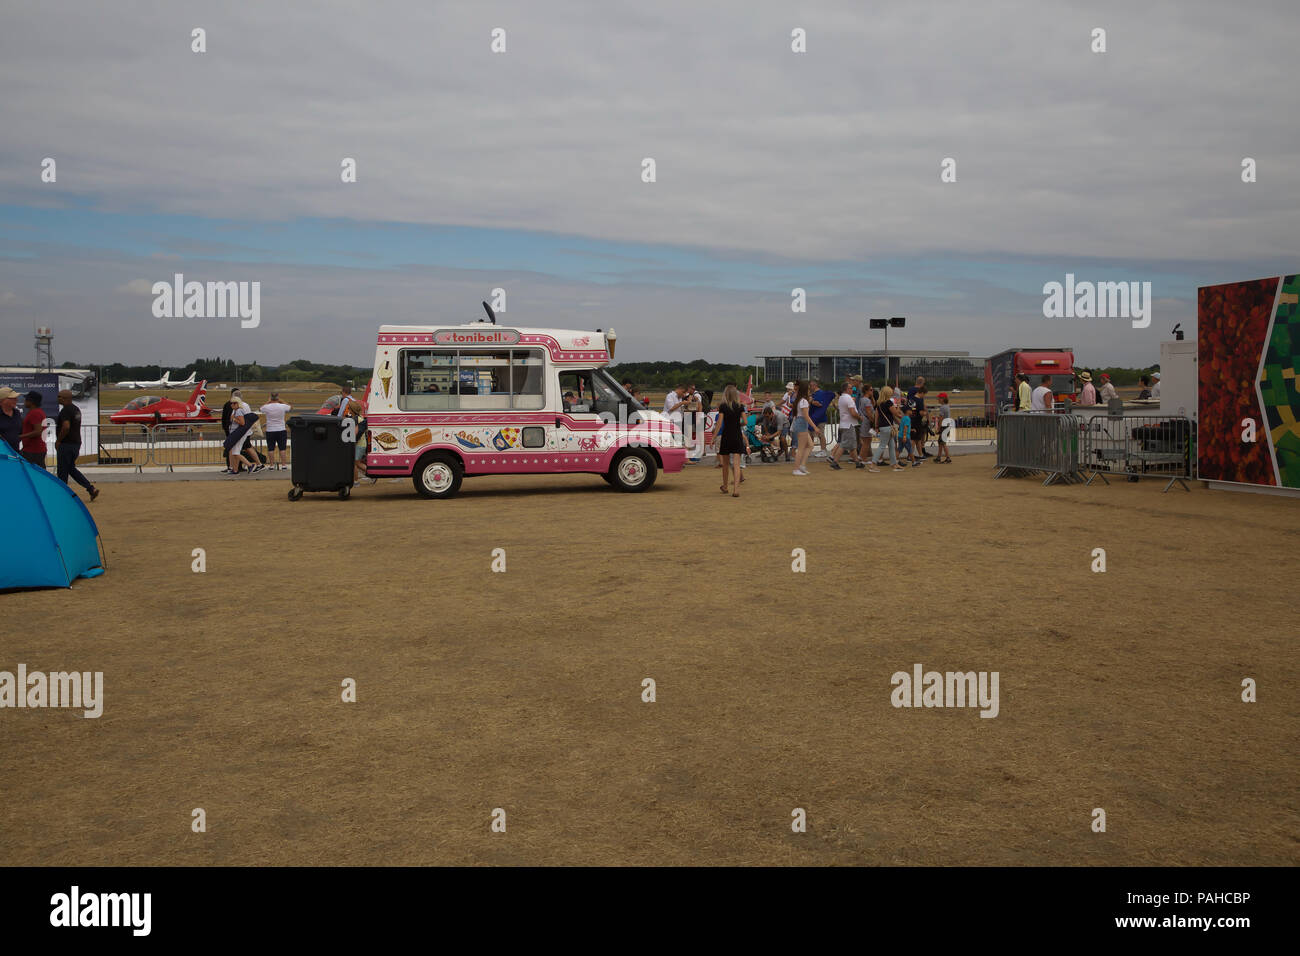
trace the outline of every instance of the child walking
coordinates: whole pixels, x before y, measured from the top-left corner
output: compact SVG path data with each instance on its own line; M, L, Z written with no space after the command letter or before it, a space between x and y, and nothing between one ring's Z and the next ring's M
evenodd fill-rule
M930 431L928 418L922 407L916 406L911 413L912 423L912 437L920 457L913 462L914 467L924 462L926 441Z
M950 453L945 439L947 435L944 424L951 416L947 392L941 392L938 396L940 404L938 410L939 437L938 454L934 463L951 463Z
M906 460L914 467L919 463L914 459L911 436L913 411L905 409L899 420L899 433L898 437L899 453L900 461L906 456Z

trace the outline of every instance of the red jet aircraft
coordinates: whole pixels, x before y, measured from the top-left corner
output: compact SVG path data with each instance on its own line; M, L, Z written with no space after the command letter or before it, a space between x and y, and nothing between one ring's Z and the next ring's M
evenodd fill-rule
M177 400L155 396L145 396L132 400L124 408L110 416L110 421L115 424L163 425L217 421L205 403L206 380L197 385L187 401L183 402Z

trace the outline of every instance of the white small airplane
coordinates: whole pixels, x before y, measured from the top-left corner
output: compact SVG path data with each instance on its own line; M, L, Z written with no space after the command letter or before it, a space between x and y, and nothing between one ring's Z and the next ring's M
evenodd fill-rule
M148 380L122 381L114 383L114 387L132 389L161 388L165 387L168 382L169 370L164 372L163 377L158 380Z
M161 379L149 381L147 380L123 381L115 383L115 388L138 389L166 389L176 387L190 387L196 384L196 373L192 372L186 380L180 381L174 381L169 378L170 371L165 370Z

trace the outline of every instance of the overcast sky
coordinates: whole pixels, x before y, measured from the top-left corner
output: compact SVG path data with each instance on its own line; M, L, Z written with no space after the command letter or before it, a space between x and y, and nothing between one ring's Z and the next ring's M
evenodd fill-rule
M250 361L370 361L377 324L470 322L495 286L508 290L508 322L619 330L620 358L737 361L796 348L881 347L867 316L909 316L890 348L956 348L983 355L1012 345L1073 345L1085 364L1152 364L1175 321L1194 330L1196 287L1299 269L1300 133L1295 121L1294 41L1300 10L1293 2L1063 3L483 2L70 3L4 4L0 20L0 364L32 362L32 326L54 327L56 360L175 364L202 353ZM243 330L236 319L155 319L148 286L179 271L188 279L262 282L262 326ZM1127 319L1044 319L1042 285L1071 273L1090 281L1152 281L1155 298L1152 327L1137 331ZM807 289L808 313L791 313L790 289ZM357 159L358 183L340 182L342 158ZM1242 157L1258 161L1258 183L1241 182ZM57 160L57 183L40 182L42 158ZM942 158L956 159L957 182L940 183ZM192 28L206 29L207 53L191 53ZM1107 53L1090 51L1092 28L1106 29ZM793 28L807 30L807 53L791 52ZM505 29L507 53L491 53L491 30ZM641 182L642 158L655 158L657 182Z

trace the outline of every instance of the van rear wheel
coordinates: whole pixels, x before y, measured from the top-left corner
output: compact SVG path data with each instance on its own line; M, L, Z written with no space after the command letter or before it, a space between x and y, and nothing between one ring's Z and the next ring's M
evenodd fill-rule
M614 458L607 479L616 489L625 492L642 492L648 490L655 482L658 472L657 464L650 454L642 450L625 450Z
M426 498L443 499L453 497L459 490L463 476L463 467L455 457L446 453L434 453L421 460L413 475L414 486L419 494Z

